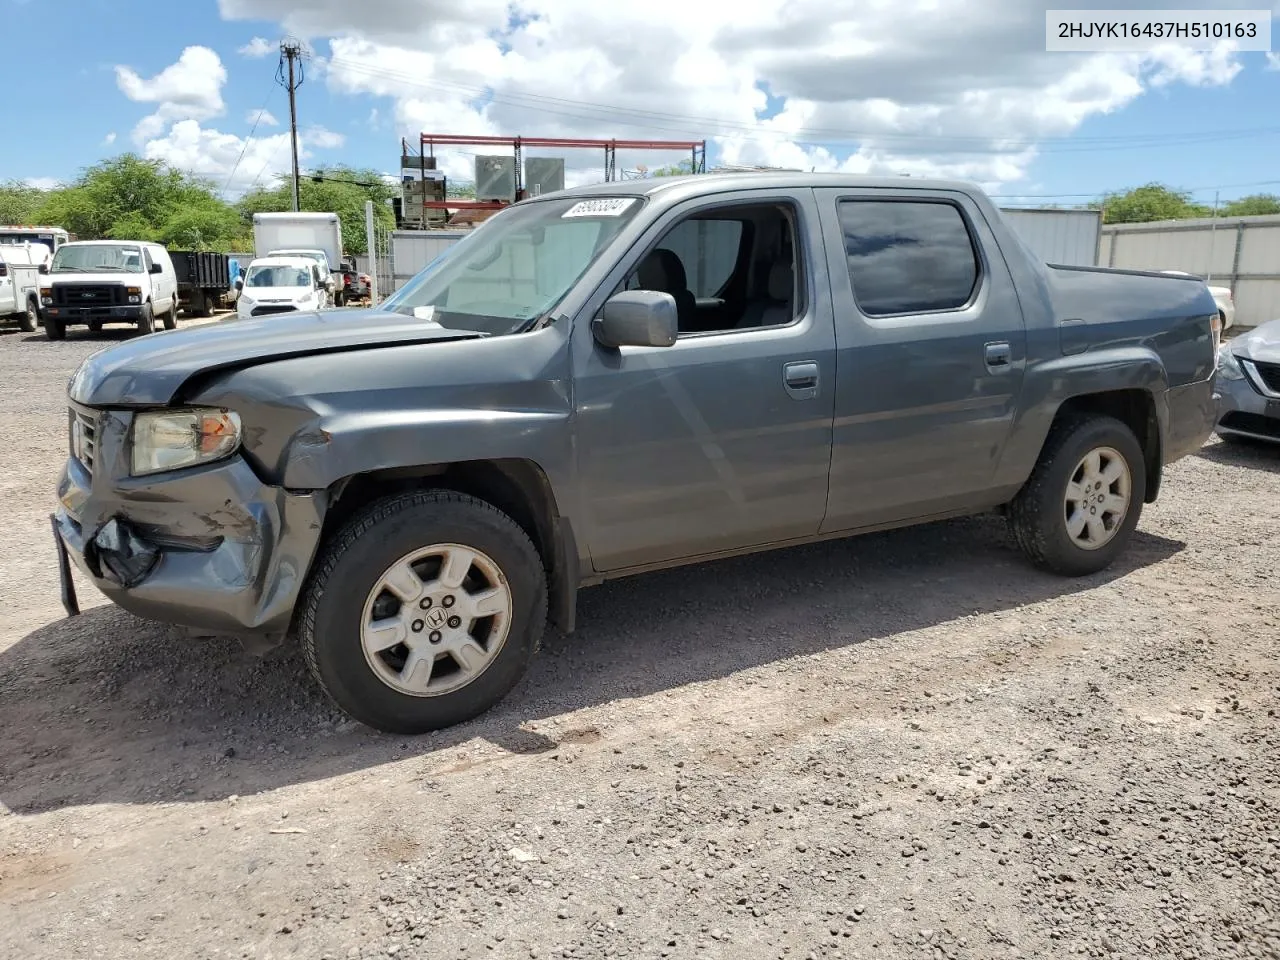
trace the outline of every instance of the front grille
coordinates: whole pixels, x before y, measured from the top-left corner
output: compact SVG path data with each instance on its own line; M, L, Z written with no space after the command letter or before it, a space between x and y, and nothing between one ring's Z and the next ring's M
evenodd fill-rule
M88 473L92 476L97 453L97 414L72 407L69 412L69 435L71 456L79 461Z
M1254 366L1266 387L1274 393L1280 394L1280 364L1263 362L1253 361Z
M56 283L53 287L53 300L56 307L105 307L125 305L125 287L113 284L92 284Z
M1238 411L1233 411L1226 414L1221 418L1220 426L1227 429L1269 438L1280 441L1280 421L1260 415Z
M255 317L296 311L295 305L261 305L254 307L251 311L251 316Z

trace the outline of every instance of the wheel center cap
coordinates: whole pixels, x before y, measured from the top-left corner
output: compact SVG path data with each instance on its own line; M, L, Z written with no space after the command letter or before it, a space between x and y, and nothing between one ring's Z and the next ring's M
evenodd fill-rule
M433 630L441 629L447 623L447 614L441 607L435 607L426 613L424 618L427 626Z

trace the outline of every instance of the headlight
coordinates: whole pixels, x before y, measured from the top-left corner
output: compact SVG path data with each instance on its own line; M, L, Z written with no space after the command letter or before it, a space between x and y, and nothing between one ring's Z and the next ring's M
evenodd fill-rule
M1231 380L1239 380L1244 378L1244 373L1237 359L1231 351L1228 343L1220 348L1218 355L1218 372L1223 378Z
M213 409L189 409L143 413L135 417L132 430L132 474L136 476L172 470L226 458L238 448L241 434L241 424L238 415L232 412Z

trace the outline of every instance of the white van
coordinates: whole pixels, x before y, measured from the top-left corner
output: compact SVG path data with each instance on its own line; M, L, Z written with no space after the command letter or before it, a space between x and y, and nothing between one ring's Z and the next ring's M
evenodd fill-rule
M243 278L237 279L237 318L242 319L289 312L318 311L326 305L327 294L319 265L309 257L261 257L251 262Z
M270 250L264 257L305 258L315 262L318 267L322 286L325 297L325 306L334 306L337 300L335 291L336 285L336 276L331 270L326 252L320 249L304 248Z
M157 317L169 331L176 327L178 306L177 282L172 262L166 249L159 244L136 241L103 240L70 242L60 246L47 267L43 267L40 294L46 334L50 340L63 340L67 325L84 323L94 332L107 323L130 323L145 335L154 331Z

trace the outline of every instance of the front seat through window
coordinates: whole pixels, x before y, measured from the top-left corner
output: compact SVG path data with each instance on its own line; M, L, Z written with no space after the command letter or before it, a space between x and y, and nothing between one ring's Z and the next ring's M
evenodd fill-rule
M684 266L677 255L667 248L658 248L647 254L636 269L639 288L668 293L676 300L679 331L686 332L691 329L696 315L696 298L688 288Z

